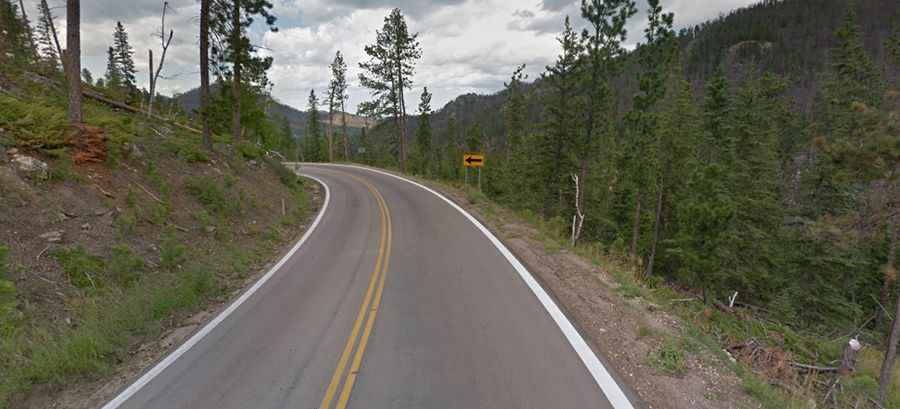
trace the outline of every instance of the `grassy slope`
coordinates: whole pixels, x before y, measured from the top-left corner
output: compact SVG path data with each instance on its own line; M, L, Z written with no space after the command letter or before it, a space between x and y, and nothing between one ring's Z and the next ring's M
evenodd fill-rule
M543 243L544 251L555 253L565 250L571 251L609 275L619 285L616 289L625 299L641 299L668 314L678 317L682 331L674 336L667 335L661 347L648 356L648 364L667 376L679 376L683 369L686 355L699 348L716 357L742 379L744 390L767 409L797 409L811 407L810 402L823 398L823 385L833 379L830 374L807 375L789 368L785 369L772 360L768 363L743 359L735 360L724 349L753 339L764 348L787 353L786 358L797 362L830 365L840 358L843 346L849 339L849 334L827 338L797 331L788 325L766 319L764 315L741 309L729 312L711 308L689 294L670 287L664 283L642 281L629 262L614 249L604 249L596 244L570 247L567 236L567 226L557 220L547 220L530 212L516 212L493 202L476 189L455 184L422 180L426 183L467 200L466 206L475 209L496 233L510 223L526 225L534 229L537 241ZM867 407L867 399L877 397L877 381L883 353L869 345L860 352L856 373L841 381L842 391L836 397L837 407ZM900 365L895 368L894 386L886 408L900 408ZM652 328L647 328L647 336L654 336Z
M65 142L65 102L61 90L21 78L0 76L5 93L0 93L0 143L50 164L50 180L29 179L17 172L0 149L0 253L8 253L0 267L0 407L40 407L61 390L110 375L142 345L155 340L186 317L214 301L223 301L244 284L246 276L260 267L297 235L311 210L310 197L318 188L302 181L248 143L235 147L218 143L213 154L200 148L198 136L86 100L85 115L87 123L104 129L108 138L109 157L104 164L73 165ZM62 240L53 244L39 235L54 231L62 232Z

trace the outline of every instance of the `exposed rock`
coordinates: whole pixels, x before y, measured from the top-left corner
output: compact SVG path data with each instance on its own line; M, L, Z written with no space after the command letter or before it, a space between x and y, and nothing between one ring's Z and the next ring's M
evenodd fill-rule
M44 180L48 179L49 175L49 166L44 162L26 155L18 154L17 150L13 149L10 151L12 155L12 162L16 165L17 169L28 177L33 179Z
M90 223L85 223L81 225L81 229L84 231L88 231L92 229L92 227Z
M50 231L42 234L38 237L44 239L50 243L54 243L62 241L63 233L65 233L61 230L56 230L54 231Z
M248 163L249 166L254 167L258 167L259 165L258 161L254 160L250 160Z

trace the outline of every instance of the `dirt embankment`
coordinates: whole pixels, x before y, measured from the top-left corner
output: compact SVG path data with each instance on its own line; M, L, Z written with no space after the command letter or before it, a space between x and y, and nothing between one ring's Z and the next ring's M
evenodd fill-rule
M77 160L75 154L85 149L65 144L66 125L53 125L64 118L64 99L23 88L0 96L0 398L0 408L61 408L96 407L132 377L188 336L299 238L323 199L316 183L299 179L253 143L217 144L212 152L201 147L198 136L167 125L88 101L85 108L89 126L104 130L105 137L96 141L109 156L93 162Z

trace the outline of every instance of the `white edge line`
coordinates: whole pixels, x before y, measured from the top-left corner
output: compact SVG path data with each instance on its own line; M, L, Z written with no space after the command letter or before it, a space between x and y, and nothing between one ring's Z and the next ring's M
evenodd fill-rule
M526 268L494 234L469 213L454 202L432 189L417 182L388 172L361 166L341 164L332 164L316 163L310 165L320 165L346 167L360 169L389 176L406 182L428 191L444 201L461 213L481 231L514 268L532 291L555 322L589 371L605 396L615 409L633 409L633 405L624 392L580 334L556 304Z
M330 201L330 191L328 186L320 179L310 175L302 174L302 176L312 179L322 185L325 190L325 198L321 209L313 222L301 238L281 260L274 266L250 288L218 315L195 334L118 395L101 408L104 409L116 409L139 391L206 336L265 284L306 241L316 229L327 209Z

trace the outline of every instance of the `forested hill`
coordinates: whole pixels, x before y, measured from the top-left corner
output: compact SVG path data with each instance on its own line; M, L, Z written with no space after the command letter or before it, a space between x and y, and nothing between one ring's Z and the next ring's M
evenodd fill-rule
M288 121L296 136L300 136L304 135L308 124L308 112L300 110L275 100L269 100L267 109L270 119L277 120L284 118ZM199 87L177 96L175 98L182 107L184 111L192 115L200 104L200 96ZM362 128L365 122L361 117L347 113L347 125L351 128ZM320 117L323 123L328 122L328 113L320 110ZM337 113L334 123L339 127L340 121ZM212 85L212 93L214 94L218 92L216 85Z
M751 65L756 69L785 76L788 86L785 92L795 99L797 108L806 112L810 111L824 73L829 67L829 51L836 43L834 32L847 12L848 0L767 0L755 5L735 10L716 19L679 31L678 38L682 52L685 74L693 84L698 97L703 90L703 85L717 67L723 66L731 80L737 78ZM436 112L432 120L436 135L442 139L446 131L447 121L451 114L456 117L457 130L461 132L477 123L481 131L499 136L504 134L501 108L506 98L505 90L492 95L465 94L458 97ZM865 50L884 73L887 80L894 84L900 77L900 71L885 64L886 51L884 45L895 23L900 23L900 2L893 0L856 0L856 7ZM629 96L636 92L634 72L640 68L636 63L627 62L623 74L616 82L623 112L631 103ZM529 117L540 122L543 113L538 98L530 98ZM525 91L542 92L540 79L524 85ZM413 118L411 130L417 126ZM643 33L629 33L633 36L639 36ZM633 60L631 54L626 59Z

